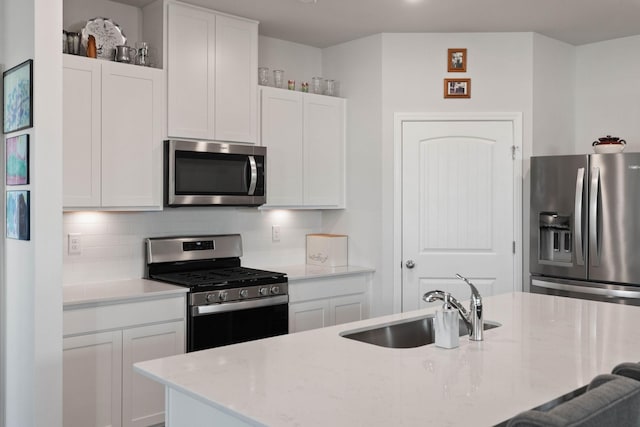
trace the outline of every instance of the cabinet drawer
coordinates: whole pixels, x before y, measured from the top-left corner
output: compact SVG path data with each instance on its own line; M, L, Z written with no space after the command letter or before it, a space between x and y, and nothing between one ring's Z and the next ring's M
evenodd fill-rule
M295 302L311 300L323 298L330 298L338 296L364 293L368 291L367 283L369 276L368 274L357 274L355 275L333 276L325 278L308 279L289 282L289 296L290 302Z
M186 305L184 296L177 297L133 302L63 310L63 335L66 336L104 330L123 328L138 325L177 320L181 320L185 318Z

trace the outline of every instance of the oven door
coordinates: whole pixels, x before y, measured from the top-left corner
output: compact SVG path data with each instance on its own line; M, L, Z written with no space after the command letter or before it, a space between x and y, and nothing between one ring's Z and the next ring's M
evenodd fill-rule
M269 337L280 335L288 333L288 295L281 295L272 297L246 301L225 303L191 307L191 311L188 320L188 333L187 351L195 351Z

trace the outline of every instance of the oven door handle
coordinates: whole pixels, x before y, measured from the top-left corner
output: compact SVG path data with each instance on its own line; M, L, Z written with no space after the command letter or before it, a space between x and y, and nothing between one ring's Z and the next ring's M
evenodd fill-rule
M288 303L289 300L288 295L281 295L272 297L251 300L205 305L191 307L191 315L195 317L212 314L256 308Z

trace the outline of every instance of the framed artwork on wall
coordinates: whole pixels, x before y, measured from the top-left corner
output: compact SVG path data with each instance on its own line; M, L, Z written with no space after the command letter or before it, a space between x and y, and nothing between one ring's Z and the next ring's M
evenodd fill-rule
M448 50L448 72L466 72L467 66L467 48L453 48Z
M30 191L24 190L19 191L7 191L6 196L6 234L7 238L22 240L30 240Z
M29 183L29 134L17 135L19 136L10 137L6 139L6 150L5 148L6 158L5 166L6 174L6 185L24 185Z
M444 98L470 98L471 90L471 79L444 79Z
M3 73L3 88L4 92L3 113L4 124L3 129L5 134L16 131L32 127L33 123L33 60L30 59L8 70Z

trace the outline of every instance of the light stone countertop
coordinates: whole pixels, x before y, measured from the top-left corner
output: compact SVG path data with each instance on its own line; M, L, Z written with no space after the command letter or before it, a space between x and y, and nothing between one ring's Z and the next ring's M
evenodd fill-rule
M176 294L183 294L189 291L188 287L176 286L156 281L144 279L133 279L127 280L98 283L92 283L77 285L67 285L63 286L63 305L64 309L74 308L80 306L118 303L119 302L160 297Z
M421 316L436 310L431 308L175 356L136 364L136 370L207 405L252 423L274 426L487 426L499 423L522 411L532 408L585 385L596 375L609 372L617 363L640 360L640 341L637 330L640 320L640 307L525 293L512 293L484 298L485 319L499 322L503 325L485 332L485 341L475 343L462 336L458 349L443 349L432 345L406 349L389 349L342 338L340 332Z

